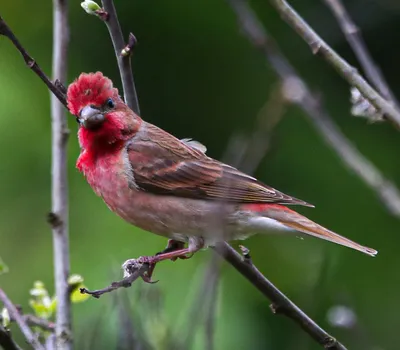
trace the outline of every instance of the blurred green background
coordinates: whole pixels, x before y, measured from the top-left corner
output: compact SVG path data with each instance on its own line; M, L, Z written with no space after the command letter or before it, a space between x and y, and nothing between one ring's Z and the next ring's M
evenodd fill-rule
M373 259L352 250L312 238L298 239L293 236L255 236L246 241L254 261L261 271L306 312L351 349L398 349L398 330L400 325L399 220L389 215L372 191L347 169L297 108L291 106L274 133L269 151L255 173L261 180L276 188L316 205L315 209L302 208L301 213L352 239L377 249L380 253ZM143 118L181 138L191 137L207 145L209 155L218 159L222 156L232 135L242 132L251 136L257 115L277 81L275 75L263 58L240 33L235 16L225 1L220 0L182 1L115 0L124 32L132 31L138 40L133 57L134 74ZM50 209L50 120L49 93L44 85L24 64L18 53L6 38L0 36L0 154L2 161L0 177L0 255L10 268L10 272L0 276L0 285L14 301L28 310L29 290L36 279L43 280L51 291L53 280L51 231L45 219ZM158 344L156 348L167 348L163 337L184 337L188 317L211 252L205 251L186 261L166 262L156 267L155 278L161 281L155 286L137 282L131 289L76 305L73 309L76 349L129 349L120 340L118 303L130 295L132 316ZM117 267L128 258L154 254L165 246L167 240L128 225L110 211L93 192L74 165L80 150L76 138L77 125L73 117L68 114L71 133L69 145L70 227L71 272L83 275L88 288L101 288L120 275ZM348 138L390 179L400 184L399 150L400 140L398 132L389 124L368 124L365 120L350 116L349 87L325 62L313 56L307 47L280 18L267 1L256 0L251 3L287 56L314 90L319 91L327 108ZM318 345L288 319L271 314L268 301L231 267L223 263L218 295L215 341L216 349L320 349ZM395 93L400 94L398 81L400 6L396 0L352 0L345 3L361 29L372 53ZM69 83L82 72L101 71L121 87L115 59L106 27L101 21L83 11L78 0L70 0L70 18ZM52 1L13 0L0 2L0 12L30 53L48 74L51 70L52 28ZM321 1L298 0L291 3L337 51L353 64L358 65L334 19ZM327 319L328 310L336 305L349 305L358 319L353 329L333 326ZM194 348L204 349L204 327L199 322ZM156 291L161 295L161 301L154 301L147 295Z

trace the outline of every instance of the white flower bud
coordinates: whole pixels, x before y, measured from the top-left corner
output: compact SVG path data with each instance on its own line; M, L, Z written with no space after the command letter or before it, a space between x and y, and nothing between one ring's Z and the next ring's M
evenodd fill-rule
M9 327L11 320L8 310L5 308L3 308L0 315L1 316L2 326L7 329Z
M89 0L87 0L83 2L82 1L81 6L88 14L93 15L97 15L97 11L101 10L101 8L96 2Z

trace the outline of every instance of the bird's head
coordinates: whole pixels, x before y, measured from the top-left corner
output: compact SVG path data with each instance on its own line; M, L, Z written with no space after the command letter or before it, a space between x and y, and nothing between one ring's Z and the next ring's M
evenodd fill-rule
M74 82L69 85L67 93L68 108L80 125L78 135L81 146L85 149L96 147L106 147L127 139L134 135L140 126L141 120L122 100L118 93L117 89L113 87L112 81L106 77L100 72L94 73L82 73Z

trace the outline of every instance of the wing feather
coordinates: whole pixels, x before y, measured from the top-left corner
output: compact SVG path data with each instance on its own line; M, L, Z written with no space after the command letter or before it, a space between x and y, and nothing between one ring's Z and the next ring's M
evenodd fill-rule
M127 149L134 178L137 186L143 190L159 194L165 194L198 199L220 200L238 203L263 203L292 204L312 206L303 201L287 195L268 186L235 168L215 160L207 156L203 152L186 141L179 140L151 124L147 124L146 132L136 135Z

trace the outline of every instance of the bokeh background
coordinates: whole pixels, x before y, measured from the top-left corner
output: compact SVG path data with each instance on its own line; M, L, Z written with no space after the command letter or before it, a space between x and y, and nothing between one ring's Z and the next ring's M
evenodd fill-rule
M301 209L302 213L344 235L379 250L378 256L374 259L346 248L311 238L298 239L294 236L254 236L245 243L259 269L306 312L351 349L398 349L398 330L400 325L399 220L389 214L372 191L345 167L298 108L290 107L272 135L269 150L254 174L272 186L316 205L315 209ZM221 158L233 134L251 134L255 127L256 117L278 79L264 59L241 34L234 14L223 0L184 1L178 0L129 1L115 0L124 32L132 31L138 40L133 57L134 74L143 118L181 138L191 137L207 145L209 156ZM0 37L0 255L10 268L10 272L0 276L0 284L13 300L28 311L29 290L35 280L42 280L52 292L53 283L51 231L45 219L50 209L50 122L49 93L41 81L26 67L15 49L6 38ZM130 311L124 315L132 316L140 337L151 337L156 349L168 348L167 340L184 336L210 252L205 250L188 261L166 262L157 267L155 277L161 281L153 287L138 281L131 289L73 306L76 349L131 349L122 339L120 304L130 300ZM128 258L152 254L164 248L167 240L128 225L110 211L94 193L74 166L80 149L75 137L77 125L73 117L68 114L71 137L68 147L69 157L71 272L82 274L89 289L102 287L119 276L118 266ZM311 54L307 46L280 18L267 1L256 0L251 3L290 60L313 89L320 93L326 107L349 139L390 179L400 184L399 150L400 140L398 132L390 124L372 124L350 115L349 87L324 61ZM318 345L288 319L271 314L268 301L230 266L223 264L218 293L215 338L216 349L319 349ZM400 94L398 81L400 6L396 0L352 0L345 3L362 32L370 50L396 94ZM121 86L114 56L107 30L103 23L81 9L79 0L70 0L70 18L69 83L81 73L100 70ZM0 2L0 12L30 53L48 74L51 70L52 28L52 1L13 0ZM332 16L320 0L296 0L291 3L339 53L357 67L357 62ZM356 314L356 324L351 328L336 327L328 321L329 309L344 304ZM204 349L204 328L199 322L193 348Z

